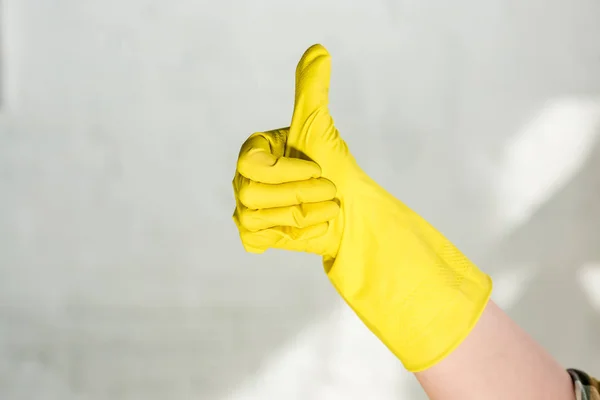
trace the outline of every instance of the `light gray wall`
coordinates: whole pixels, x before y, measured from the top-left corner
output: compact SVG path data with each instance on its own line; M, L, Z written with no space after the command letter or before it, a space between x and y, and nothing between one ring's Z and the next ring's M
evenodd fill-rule
M2 102L0 118L0 399L307 399L417 399L419 391L412 380L337 299L314 256L271 252L260 257L244 254L230 217L233 205L231 182L239 146L251 132L288 125L291 113L295 64L307 46L320 41L333 55L332 113L360 163L380 182L430 220L497 279L498 301L565 364L600 374L600 320L594 294L600 287L593 274L600 259L600 149L595 149L600 93L600 3L592 0L457 1L309 0L304 1L2 0Z

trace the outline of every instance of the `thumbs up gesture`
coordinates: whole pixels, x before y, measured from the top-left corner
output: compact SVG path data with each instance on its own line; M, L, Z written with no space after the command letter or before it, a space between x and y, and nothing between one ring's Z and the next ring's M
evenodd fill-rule
M238 159L236 175L233 184L237 203L234 220L240 231L242 241L247 251L260 253L269 248L276 248L314 253L334 259L338 249L341 235L340 202L344 194L345 182L351 177L355 163L339 134L328 111L328 97L331 62L329 53L322 45L314 45L305 52L297 67L295 102L291 126L287 128L253 134L243 145Z
M357 164L335 126L328 110L328 96L330 73L330 56L324 47L316 44L306 51L297 67L294 109L290 128L252 134L241 148L233 183L236 201L234 216L245 250L260 254L270 247L321 254L327 275L339 293L361 319L404 364L407 369L416 372L430 367L452 352L473 328L488 301L492 286L490 278L469 261L456 247L422 218L368 177Z

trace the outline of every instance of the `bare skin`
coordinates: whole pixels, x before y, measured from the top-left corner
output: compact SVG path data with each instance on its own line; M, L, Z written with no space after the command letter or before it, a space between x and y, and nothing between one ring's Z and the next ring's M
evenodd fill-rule
M473 400L477 399L494 400L576 400L572 382L567 371L560 365L537 343L514 322L494 303L490 301L478 323L471 333L453 353L436 365L424 371L415 374L418 380L431 400Z

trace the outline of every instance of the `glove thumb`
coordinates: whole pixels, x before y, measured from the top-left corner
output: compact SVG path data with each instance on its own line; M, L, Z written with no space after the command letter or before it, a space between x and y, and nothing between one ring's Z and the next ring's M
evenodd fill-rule
M294 107L294 119L300 120L304 120L317 110L323 109L327 111L329 101L328 96L330 82L331 68L331 57L327 50L319 43L310 47L304 54L298 64L296 70L295 102Z
M319 164L323 170L323 176L327 175L328 164L332 164L338 162L336 155L347 155L347 148L334 125L328 109L331 68L331 56L322 45L317 44L310 47L304 54L298 64L296 71L295 102L292 120L286 146L286 155L292 157L307 158Z

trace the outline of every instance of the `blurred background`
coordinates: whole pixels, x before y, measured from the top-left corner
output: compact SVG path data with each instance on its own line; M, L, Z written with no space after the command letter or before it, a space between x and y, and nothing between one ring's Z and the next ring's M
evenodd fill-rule
M295 64L308 46L322 42L333 55L331 111L361 166L375 179L433 223L496 280L494 299L565 365L600 375L600 42L600 3L592 0L487 0L396 0L213 1L197 0L0 0L0 398L4 400L188 399L215 400L284 400L424 399L414 379L337 297L316 257L272 251L260 256L245 254L231 219L234 204L231 186L239 146L250 133L289 125L292 110Z

